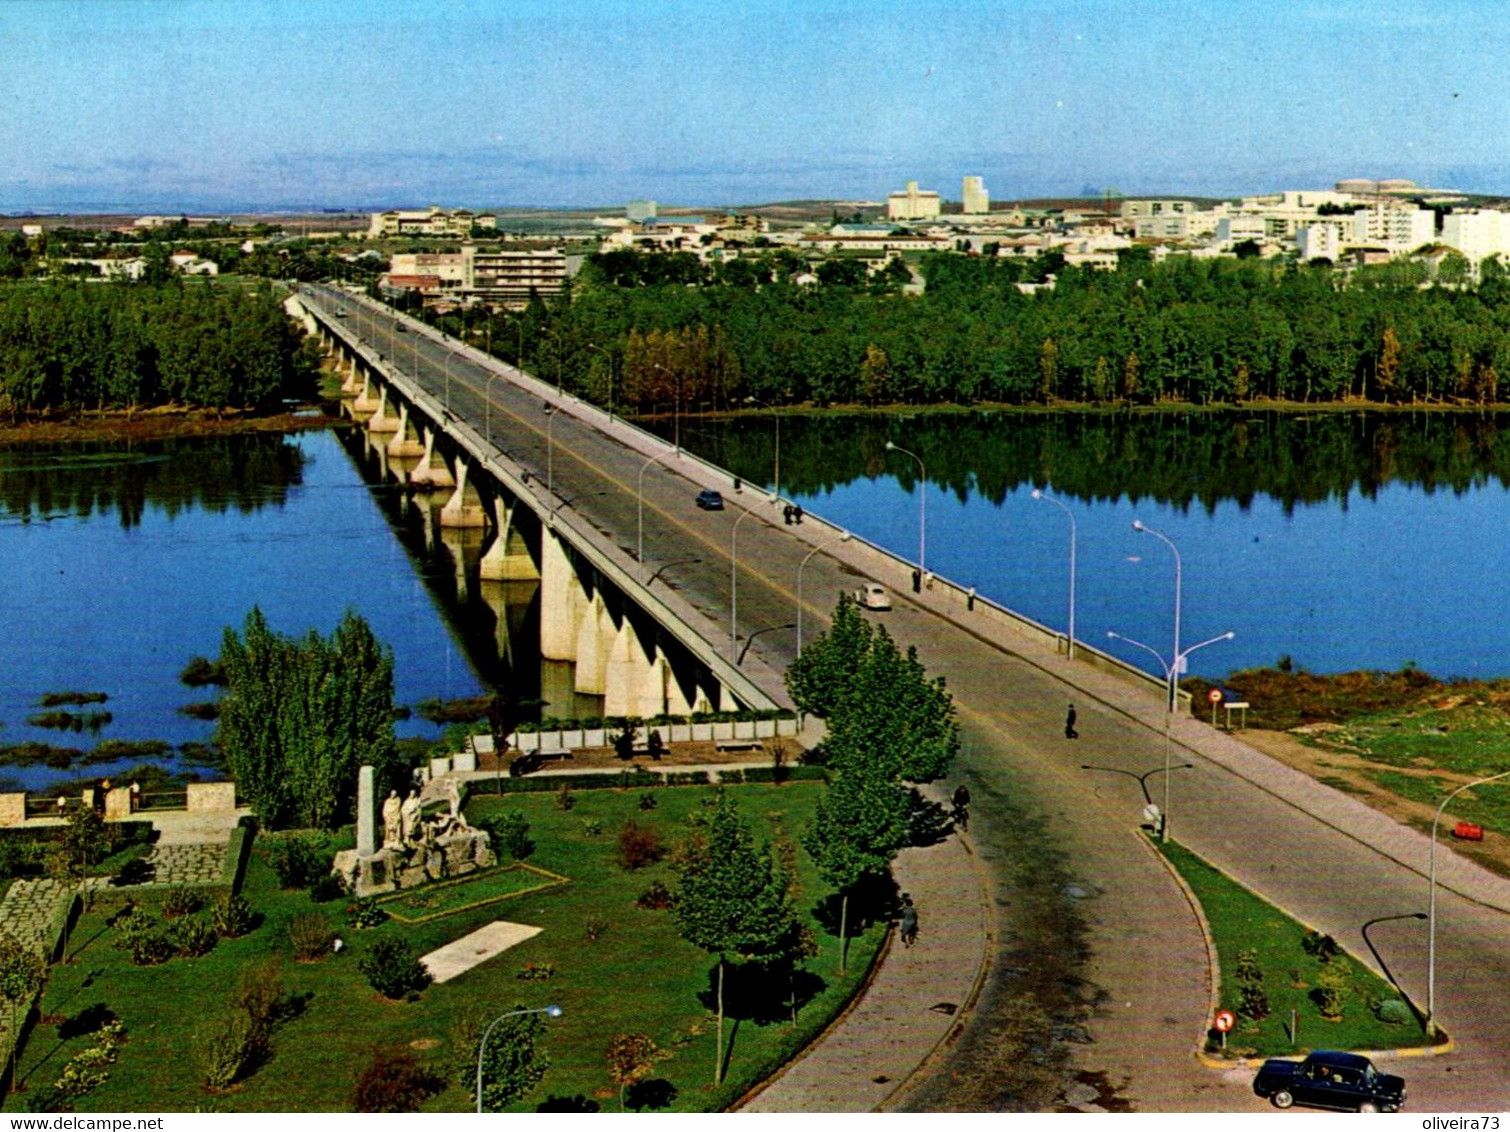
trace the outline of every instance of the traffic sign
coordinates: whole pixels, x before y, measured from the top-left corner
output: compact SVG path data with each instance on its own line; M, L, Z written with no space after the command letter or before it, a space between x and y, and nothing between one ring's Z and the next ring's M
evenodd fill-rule
M1215 1014L1214 1023L1215 1029L1224 1034L1230 1031L1235 1024L1235 1016L1230 1010L1220 1010Z
M1223 693L1220 688L1213 687L1208 692L1208 701L1214 705L1218 704L1224 699Z

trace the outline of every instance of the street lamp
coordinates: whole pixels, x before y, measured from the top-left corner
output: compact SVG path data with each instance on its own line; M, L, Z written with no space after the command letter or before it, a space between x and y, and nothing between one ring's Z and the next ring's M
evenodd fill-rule
M1170 802L1170 735L1175 697L1176 675L1182 669L1184 660L1192 653L1211 644L1234 639L1235 633L1231 631L1189 647L1182 653L1175 654L1171 663L1165 664L1162 655L1150 646L1113 631L1107 631L1108 638L1120 640L1152 654L1161 666L1168 684L1163 742L1164 756L1164 803L1159 822L1160 841L1167 841L1168 814Z
M1049 502L1060 508L1069 520L1070 527L1069 575L1068 630L1068 658L1072 661L1075 657L1075 608L1076 586L1076 520L1069 508L1061 501L1038 489L1034 489L1031 493L1032 499Z
M748 395L745 399L746 403L759 404L771 410L775 421L774 464L773 478L774 482L773 492L775 497L780 497L780 427L781 417L779 412L774 407L758 398Z
M644 474L652 464L665 458L671 452L664 452L648 457L639 471L637 478L637 580L643 581L643 563L644 559L643 544L643 482Z
M1434 1002L1436 899L1436 856L1438 824L1447 805L1455 798L1466 791L1478 786L1510 776L1510 769L1496 774L1475 780L1459 787L1446 796L1437 809L1432 825L1429 873L1429 896L1428 973L1428 989L1426 1027L1428 1035L1434 1037L1436 1033Z
M927 486L926 473L923 461L917 454L899 446L888 440L885 444L885 450L899 452L917 461L920 473L919 493L920 497L919 564L919 574L926 574L925 552L926 542L926 496Z
M1386 964L1374 946L1368 935L1368 929L1377 923L1410 919L1423 920L1429 919L1428 914L1423 912L1414 912L1373 918L1364 923L1360 929L1362 937L1376 961L1390 983L1399 991L1399 986Z
M1138 532L1151 534L1165 543L1170 549L1174 557L1175 571L1175 584L1172 655L1177 658L1181 657L1179 645L1180 639L1181 589L1182 570L1181 557L1175 545L1167 536L1135 519L1132 524L1133 529ZM1170 691L1170 712L1174 707L1174 686L1171 682Z
M767 626L750 633L747 637L744 647L739 651L738 664L742 664L743 660L748 652L753 641L758 636L769 632L794 628L794 623L786 623L778 625Z
M800 659L802 651L802 628L803 614L802 581L803 571L809 560L820 551L832 546L838 542L847 542L851 537L851 532L843 531L835 538L816 546L807 553L800 562L797 574L797 619L796 623L797 637L797 655Z
M533 1014L544 1014L552 1018L560 1017L565 1011L558 1005L550 1005L543 1008L523 1009L507 1012L494 1019L485 1030L479 1044L476 1081L477 1113L482 1114L483 1060L487 1043L493 1029L499 1022L511 1017Z
M1147 779L1154 774L1165 773L1175 769L1194 769L1194 764L1188 763L1182 763L1169 768L1155 767L1141 774L1120 768L1087 764L1080 764L1080 769L1101 771L1121 774L1138 780L1146 805L1152 805L1152 801L1147 785Z
M748 509L734 522L731 534L731 630L730 661L738 667L738 658L736 653L737 641L737 534L740 524L755 513L753 509Z

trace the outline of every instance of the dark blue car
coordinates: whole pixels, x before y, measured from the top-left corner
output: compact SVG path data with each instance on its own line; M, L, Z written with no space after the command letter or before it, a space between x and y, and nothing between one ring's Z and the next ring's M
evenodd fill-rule
M696 498L696 504L700 509L709 510L722 510L724 506L722 495L719 491L710 489L703 489Z
M1254 1080L1253 1089L1258 1096L1267 1098L1277 1107L1283 1109L1295 1104L1356 1112L1397 1112L1404 1106L1406 1085L1402 1077L1378 1071L1368 1058L1353 1053L1319 1050L1312 1053L1301 1063L1276 1058L1266 1061Z

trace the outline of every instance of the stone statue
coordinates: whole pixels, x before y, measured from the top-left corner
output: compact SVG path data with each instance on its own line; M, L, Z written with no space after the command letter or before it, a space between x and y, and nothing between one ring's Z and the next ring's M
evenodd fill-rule
M421 821L421 803L418 794L411 791L401 804L400 810L402 841L407 842L413 841L419 832Z
M382 808L382 814L384 826L383 846L396 846L401 844L402 832L402 802L395 789L391 791Z
M446 797L450 811L450 817L454 820L460 819L462 802L460 790L456 779L448 778L445 785Z

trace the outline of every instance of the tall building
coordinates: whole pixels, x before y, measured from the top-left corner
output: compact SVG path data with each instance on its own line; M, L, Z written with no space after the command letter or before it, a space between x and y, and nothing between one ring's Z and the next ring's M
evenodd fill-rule
M908 181L906 190L889 193L887 205L889 220L922 220L938 218L941 214L941 202L939 194L934 191L919 191L917 181Z
M982 176L967 176L963 178L962 193L963 212L967 215L987 215L990 210L990 200Z

